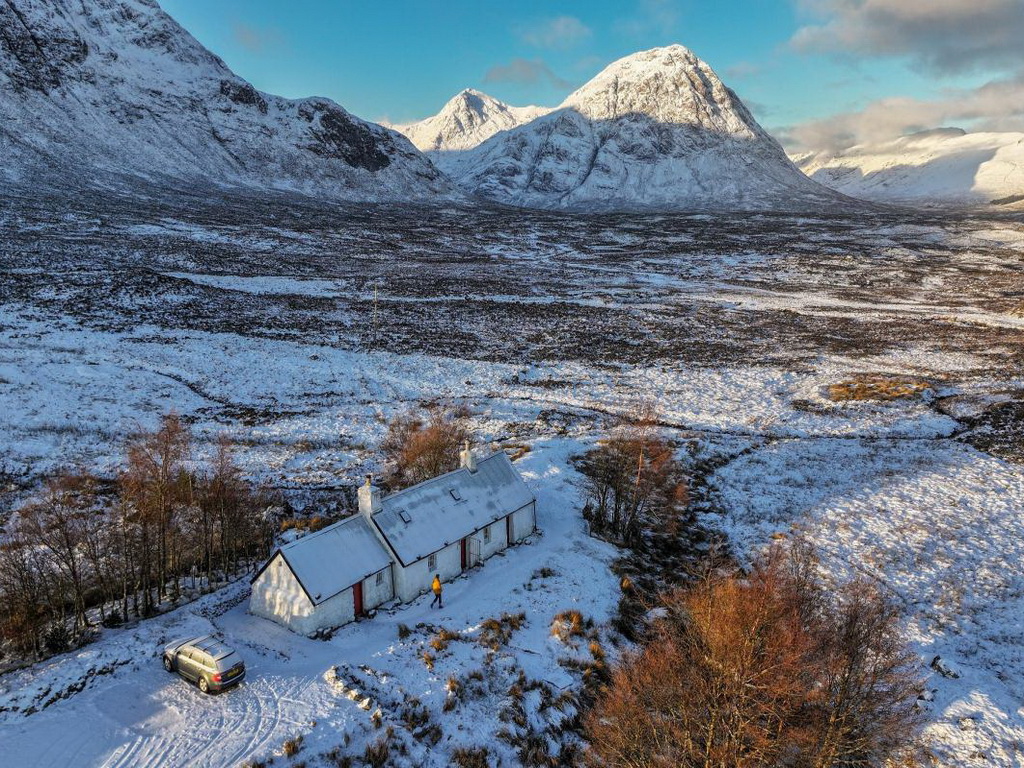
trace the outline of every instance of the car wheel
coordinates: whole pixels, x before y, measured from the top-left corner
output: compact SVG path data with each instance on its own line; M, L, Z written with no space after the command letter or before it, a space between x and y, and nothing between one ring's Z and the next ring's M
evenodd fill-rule
M173 672L173 665L170 657L165 655L163 658L163 666L167 672Z
M206 677L200 677L199 682L199 688L204 694L210 692L209 688L209 684Z

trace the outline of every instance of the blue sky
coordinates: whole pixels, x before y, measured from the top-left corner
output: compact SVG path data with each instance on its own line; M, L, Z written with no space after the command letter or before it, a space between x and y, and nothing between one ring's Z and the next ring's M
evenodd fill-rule
M997 59L987 39L1004 34L1016 4L1024 23L1023 0L963 0L961 17L935 21L930 13L923 33L920 17L907 18L906 6L929 6L913 0L704 0L591 0L584 2L457 0L393 0L387 3L341 0L162 0L163 7L230 67L264 91L292 97L326 95L363 118L401 122L427 117L463 87L475 87L510 103L554 105L613 60L638 50L675 42L684 44L705 60L741 95L765 126L784 135L791 127L814 123L835 132L866 130L848 121L836 128L834 115L860 115L894 98L913 107L903 121L910 128L928 127L926 118L943 122L950 109L934 107L1016 70L1012 41ZM964 13L970 18L1001 13L974 36L985 35L972 50L952 39L964 36Z

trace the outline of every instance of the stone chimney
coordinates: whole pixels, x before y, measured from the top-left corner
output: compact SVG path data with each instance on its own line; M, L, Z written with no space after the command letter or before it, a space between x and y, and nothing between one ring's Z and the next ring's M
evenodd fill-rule
M477 468L475 456L470 445L469 440L466 440L460 453L460 466L466 468L471 472L475 472Z
M380 489L372 484L371 474L366 475L366 482L358 490L358 500L359 512L368 519L382 509L381 496Z

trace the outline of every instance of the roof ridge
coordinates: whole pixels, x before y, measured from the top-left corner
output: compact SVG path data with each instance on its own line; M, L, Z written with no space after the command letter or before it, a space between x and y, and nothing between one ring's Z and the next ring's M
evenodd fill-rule
M361 519L365 520L361 514L356 512L323 528L314 532L308 533L282 545L278 549L283 550L304 541L309 540L327 532L331 532L345 524Z
M396 497L422 487L463 472L469 473L469 471L465 466L461 466L453 470L427 479L416 484L400 490L386 496L382 500L382 504L392 500ZM503 454L508 459L507 453L501 448L482 458L477 459L477 465Z

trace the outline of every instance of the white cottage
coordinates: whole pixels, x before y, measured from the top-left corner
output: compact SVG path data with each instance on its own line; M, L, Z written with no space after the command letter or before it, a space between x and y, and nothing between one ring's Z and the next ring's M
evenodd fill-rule
M367 482L359 491L360 513L370 522L380 541L391 553L396 597L406 603L428 590L435 574L448 581L485 559L530 535L536 528L535 498L503 450L477 461L468 445L461 451L459 468L381 499L379 490Z
M250 611L305 634L346 623L394 597L405 603L428 591L435 573L447 582L492 555L529 536L536 529L536 499L502 450L478 461L467 444L460 456L460 468L381 499L380 491L368 481L358 492L360 514L278 548L253 579Z
M323 628L341 626L394 597L391 556L379 541L364 518L355 516L334 524L283 546L274 552L252 581L250 612L276 621L301 634L310 635Z

